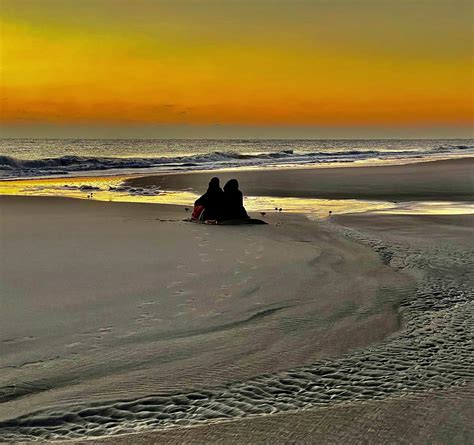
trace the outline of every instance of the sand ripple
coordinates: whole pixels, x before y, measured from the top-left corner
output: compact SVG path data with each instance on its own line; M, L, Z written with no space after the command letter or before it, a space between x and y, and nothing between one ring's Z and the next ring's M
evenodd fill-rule
M352 230L333 228L377 251L385 264L406 271L423 271L417 292L402 302L403 329L383 342L340 358L320 361L311 365L273 374L262 375L255 378L205 390L157 394L137 399L50 408L0 423L0 439L9 441L81 438L197 424L205 422L304 409L333 404L398 397L425 391L463 385L474 380L472 329L474 311L472 275L474 252L446 247L419 249L400 244L388 244Z

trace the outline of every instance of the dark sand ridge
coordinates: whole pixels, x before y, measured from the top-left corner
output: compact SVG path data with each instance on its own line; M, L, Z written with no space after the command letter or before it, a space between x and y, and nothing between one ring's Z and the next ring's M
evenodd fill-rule
M158 185L167 190L176 190L191 189L199 194L205 190L210 177L218 175L223 183L232 177L239 180L244 194L252 196L268 196L337 199L395 200L400 201L423 200L474 201L474 158L462 158L464 159L447 160L400 165L384 166L289 169L270 169L239 171L219 171L166 174L134 178L127 181L130 186L141 187Z

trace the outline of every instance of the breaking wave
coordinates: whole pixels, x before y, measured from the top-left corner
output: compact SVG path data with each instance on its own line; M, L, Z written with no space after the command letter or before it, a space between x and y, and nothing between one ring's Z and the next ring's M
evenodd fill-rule
M380 160L418 158L434 154L464 152L474 151L474 145L452 145L450 146L440 146L433 149L424 151L402 150L356 150L297 152L292 149L286 149L281 151L249 154L245 153L216 151L209 153L185 156L165 157L98 157L76 156L70 155L37 159L21 159L10 156L0 155L0 178L32 177L50 175L67 175L72 173L89 172L109 170L119 170L122 174L127 170L146 169L155 171L166 170L195 170L252 166L269 166L285 164L299 165L304 164L352 162L362 160L376 159Z

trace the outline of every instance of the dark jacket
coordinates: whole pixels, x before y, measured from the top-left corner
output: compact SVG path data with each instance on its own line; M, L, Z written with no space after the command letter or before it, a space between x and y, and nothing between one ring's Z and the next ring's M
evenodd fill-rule
M245 219L249 218L243 204L243 196L242 192L238 188L238 182L234 179L230 179L224 187L224 191L223 220L234 220Z
M214 182L210 181L208 189L204 195L203 195L195 201L195 206L200 205L204 206L203 220L218 220L222 219L222 215L223 197L224 193L220 187L218 182Z

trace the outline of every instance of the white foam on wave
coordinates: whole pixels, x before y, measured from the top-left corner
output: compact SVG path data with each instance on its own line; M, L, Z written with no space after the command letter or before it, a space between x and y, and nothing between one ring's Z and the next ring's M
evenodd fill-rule
M340 150L297 150L286 147L282 150L250 153L234 151L215 151L207 153L174 156L120 157L86 156L70 155L32 159L22 159L12 156L0 155L0 178L11 178L34 177L50 175L60 176L88 172L151 170L155 171L166 170L206 170L210 169L261 166L343 163L360 161L416 159L444 155L454 155L463 156L474 154L474 145L441 145L417 150L400 147L356 149L349 148Z

